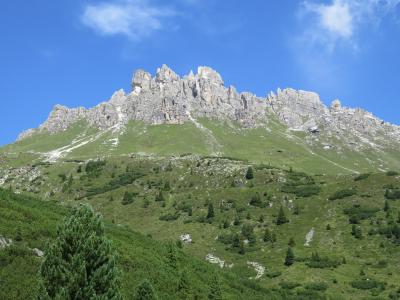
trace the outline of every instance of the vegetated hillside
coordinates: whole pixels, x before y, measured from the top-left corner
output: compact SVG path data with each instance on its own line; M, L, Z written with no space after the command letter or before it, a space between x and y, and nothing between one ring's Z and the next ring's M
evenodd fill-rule
M134 266L145 260L149 265L163 263L162 252L148 252L148 248L137 256L132 247L138 244L134 230L160 241L174 241L183 248L181 256L213 271L222 266L223 276L234 276L228 281L243 286L254 285L257 295L249 288L243 291L246 299L269 298L264 294L268 291L281 295L286 299L362 299L377 297L395 299L399 298L400 220L400 178L396 172L336 176L328 175L309 175L292 168L283 169L266 164L251 164L243 160L187 155L165 158L149 156L112 156L93 161L65 160L54 163L45 162L11 168L27 159L22 156L5 158L1 177L3 186L10 186L17 192L28 192L36 194L46 200L53 200L64 204L89 203L114 225L110 225L110 235L126 257L137 257ZM207 289L207 278L211 275L211 271L194 283L200 294ZM224 288L226 298L243 299L234 287L229 287L227 282ZM170 273L168 266L162 264L151 280ZM126 293L135 276L129 277L125 273L124 288ZM180 236L189 233L192 243L179 242ZM119 242L119 231L123 227L126 240ZM161 245L140 236L143 244L147 241L152 245ZM161 293L165 291L162 286L157 286ZM209 261L210 267L204 266L205 260ZM43 215L43 222L50 218ZM133 267L126 273L135 272ZM34 205L50 205L38 203Z
M137 286L145 277L153 284L160 299L194 298L201 299L206 299L212 286L217 280L225 299L263 299L267 296L276 299L282 299L279 292L271 292L262 288L255 282L239 277L234 273L219 269L187 254L174 244L161 243L143 235L136 233L124 226L116 226L108 221L106 228L107 236L113 241L113 246L118 254L118 265L121 272L122 294L125 299L132 299ZM3 240L13 240L9 245L1 245L0 250L0 299L35 299L38 283L38 269L42 258L37 255L33 249L45 250L46 243L55 239L57 226L68 213L70 209L51 202L45 202L29 196L15 194L7 190L0 189L0 233ZM184 295L178 288L183 272L186 280L186 289ZM170 260L171 251L171 246L176 256L176 262Z
M110 130L100 131L89 126L84 121L80 121L66 130L58 133L50 134L42 132L0 149L5 157L18 157L24 162L24 157L29 156L29 160L35 159L39 161L45 160L53 162L62 159L90 159L104 156L127 155L133 153L146 155L165 156L188 154L219 157L234 157L256 163L270 163L285 168L290 167L313 174L347 174L389 170L393 168L400 168L400 155L396 148L389 148L381 149L377 152L362 148L350 147L340 139L330 143L322 135L296 131L288 131L285 126L276 121L271 117L268 127L244 128L232 122L221 122L202 119L195 123L188 123L176 125L150 125L140 122L132 121L120 131Z

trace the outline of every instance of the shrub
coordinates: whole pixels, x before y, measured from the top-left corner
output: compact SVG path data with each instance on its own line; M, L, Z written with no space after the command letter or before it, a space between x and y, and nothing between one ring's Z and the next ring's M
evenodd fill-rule
M356 191L352 189L344 189L336 192L328 198L330 199L328 200L333 200L344 199L344 198L352 196L356 194Z
M326 291L328 287L328 285L326 283L322 282L314 282L305 285L305 289L313 290L318 291Z
M180 215L179 213L171 214L173 213L169 213L164 215L163 215L159 217L159 220L164 221L173 221L178 219Z
M396 200L400 199L400 189L387 189L385 193L385 198L388 199L392 200Z
M368 178L370 175L369 173L363 173L365 174L361 174L355 177L354 180L355 181L360 181Z
M388 176L398 176L399 174L399 172L395 171L389 171L385 174Z
M356 204L351 207L343 210L345 214L349 216L349 222L352 224L357 224L362 220L368 219L374 216L380 210L376 208L362 207Z
M306 264L308 267L313 268L334 268L338 267L341 263L340 260L334 258L324 257L318 256L320 255L316 252L314 253L312 253L311 257L307 263Z
M377 289L384 290L385 288L385 284L381 282L377 281L373 279L367 278L360 278L362 279L357 279L351 282L351 286L354 288L362 290L366 290Z

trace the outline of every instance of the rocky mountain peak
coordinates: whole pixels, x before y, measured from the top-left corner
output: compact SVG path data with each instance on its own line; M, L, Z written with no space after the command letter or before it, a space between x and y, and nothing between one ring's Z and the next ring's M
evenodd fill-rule
M61 105L56 105L46 121L37 130L29 130L20 134L20 140L40 131L45 131L53 133L65 130L78 120L84 119L89 124L102 130L120 130L130 120L141 121L148 124L181 124L187 122L195 122L199 118L206 118L216 120L231 120L239 123L244 127L248 128L260 126L268 127L271 117L275 117L290 130L302 131L310 133L323 135L330 139L334 137L352 141L357 138L374 145L386 143L389 138L400 142L400 127L384 122L366 111L358 109L342 108L340 100L334 100L329 108L322 102L317 93L291 89L278 89L276 93L272 92L265 98L258 97L251 93L238 93L233 86L225 87L224 82L220 75L213 68L203 66L198 67L197 74L190 73L182 78L166 65L162 65L156 72L154 77L149 73L143 70L137 70L134 74L132 80L132 89L131 93L125 93L122 89L115 92L109 100L89 109L81 107L71 109Z

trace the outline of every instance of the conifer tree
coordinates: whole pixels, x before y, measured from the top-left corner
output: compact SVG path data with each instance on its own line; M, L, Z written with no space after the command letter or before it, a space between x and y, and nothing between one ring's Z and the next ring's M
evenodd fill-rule
M264 232L263 239L264 242L270 242L272 238L272 235L270 230L268 229L270 228L266 228Z
M291 247L289 247L287 251L284 264L287 266L291 266L294 262L295 260L295 256L293 251Z
M160 202L166 201L165 200L165 199L163 195L162 191L159 191L156 196L155 199L155 201Z
M296 244L292 236L289 240L288 244L290 247L294 247Z
M239 249L238 253L242 255L244 255L246 253L244 241L241 239L239 243Z
M132 203L134 199L133 198L133 194L127 191L125 191L123 198L121 203L124 205L126 205Z
M250 180L254 178L253 168L251 166L249 167L248 167L245 177L247 180Z
M287 223L288 221L288 220L286 216L282 206L280 208L276 222L277 225L281 225Z
M157 300L157 297L154 289L152 285L148 280L144 280L137 288L137 289L133 298L133 300Z
M208 205L208 210L207 217L205 218L209 219L213 218L215 216L213 204L210 202Z
M167 246L167 257L168 263L172 268L177 269L178 267L178 260L176 248L174 244L173 243L169 243Z
M386 212L388 212L390 210L390 206L388 200L385 200L384 206L383 210Z
M208 299L213 300L222 300L222 292L219 279L217 276L218 275L214 275L210 285L210 292L208 296Z
M88 205L84 205L74 209L70 217L65 220L57 229L57 238L52 244L47 247L39 272L40 286L38 299L111 299L116 300L121 298L119 291L118 276L118 271L115 264L115 257L109 240L105 237L104 228L101 217L93 212L93 211Z

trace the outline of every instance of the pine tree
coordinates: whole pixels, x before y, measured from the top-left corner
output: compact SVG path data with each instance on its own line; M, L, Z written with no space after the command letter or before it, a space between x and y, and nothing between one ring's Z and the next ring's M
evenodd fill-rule
M132 203L134 199L133 198L133 194L127 191L125 191L123 198L121 203L124 205L126 205Z
M300 213L300 208L298 204L295 204L293 211L294 216L295 215L299 215Z
M213 218L215 216L213 204L210 202L208 205L208 210L207 217L205 218L209 219Z
M103 223L101 217L93 212L93 211L87 204L74 209L70 217L65 220L57 229L57 238L52 244L47 247L39 272L40 282L39 299L121 299L119 292L118 275L118 271L115 264L115 257L112 250L110 241L105 236Z
M272 236L271 232L267 227L264 232L263 239L264 242L270 242L272 238Z
M288 244L290 247L294 247L296 244L292 236L289 240Z
M217 276L218 275L214 275L210 285L210 292L208 296L208 299L213 300L222 300L222 292L219 279Z
M159 191L156 196L155 199L156 202L161 202L165 201L165 199L163 195L162 191Z
M246 253L244 241L241 239L239 243L239 249L238 253L242 255L244 255Z
M133 300L156 300L157 298L155 291L152 285L148 280L144 280L137 288L137 289L133 298Z
M247 180L250 180L254 178L254 175L252 167L250 167L252 166L248 167L245 177Z
M384 206L383 210L386 212L388 212L390 210L390 206L388 200L385 200Z
M174 244L173 243L169 243L167 246L167 257L168 263L172 268L177 269L178 267L178 260L176 248Z
M360 239L362 238L362 232L361 227L357 226L354 223L352 226L352 231L351 233L355 238Z
M289 247L287 251L284 264L287 266L291 266L294 262L295 260L295 256L293 251L291 247Z
M166 191L170 191L171 190L170 183L169 181L166 181L164 185L164 186L163 190Z
M287 219L284 211L282 205L280 208L276 222L277 225L281 225L287 223L288 221L288 219Z

